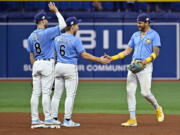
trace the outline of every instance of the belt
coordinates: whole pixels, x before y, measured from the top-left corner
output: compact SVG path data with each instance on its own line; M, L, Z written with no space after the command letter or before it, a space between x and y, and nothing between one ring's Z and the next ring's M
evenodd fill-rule
M137 63L135 62L140 62L144 60L133 59L133 62Z
M54 59L51 58L47 58L49 59L36 59L36 61L50 61Z

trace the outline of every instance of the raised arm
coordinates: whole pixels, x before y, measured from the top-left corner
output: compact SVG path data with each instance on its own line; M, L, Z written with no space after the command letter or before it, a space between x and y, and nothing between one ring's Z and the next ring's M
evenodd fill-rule
M67 26L65 21L63 17L60 13L56 6L55 7L55 3L51 2L47 5L49 6L49 10L55 13L58 19L58 21L60 29L61 30L65 28Z

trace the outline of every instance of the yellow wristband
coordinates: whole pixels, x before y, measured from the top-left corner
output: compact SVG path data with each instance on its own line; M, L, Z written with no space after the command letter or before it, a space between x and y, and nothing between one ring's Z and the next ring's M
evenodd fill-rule
M122 52L118 54L121 60L122 59L124 58L124 54Z
M114 55L113 57L112 55L112 60L116 60L119 59L119 55Z
M122 58L124 58L124 54L122 52L116 55L112 56L112 60L124 59Z
M154 58L152 59L155 60L157 56L155 55L157 54L153 53L150 55Z
M151 57L146 58L146 62L148 63L156 59L156 57L157 57L155 53L154 52L149 56Z
M152 61L152 57L151 56L147 58L146 59L147 64L148 63Z

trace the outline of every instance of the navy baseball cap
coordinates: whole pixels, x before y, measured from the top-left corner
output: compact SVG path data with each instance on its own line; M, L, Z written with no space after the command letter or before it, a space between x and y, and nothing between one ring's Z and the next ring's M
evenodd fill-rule
M149 15L145 13L141 13L139 16L138 14L137 21L147 22L151 22L150 17Z
M34 17L34 21L37 23L42 20L47 19L47 20L51 18L51 17L46 14L45 12L41 11L42 12L38 12Z
M67 27L70 26L77 24L81 22L81 20L79 20L75 17L68 17L66 20Z

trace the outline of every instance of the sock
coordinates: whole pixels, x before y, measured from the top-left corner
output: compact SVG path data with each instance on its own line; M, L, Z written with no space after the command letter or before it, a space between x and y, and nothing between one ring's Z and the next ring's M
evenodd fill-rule
M135 111L130 111L130 118L135 119L136 119L136 115Z
M148 101L154 106L155 110L158 109L159 106L158 103L153 94L148 95L147 97L145 97L147 101Z
M159 105L154 105L154 108L157 110L159 107Z

